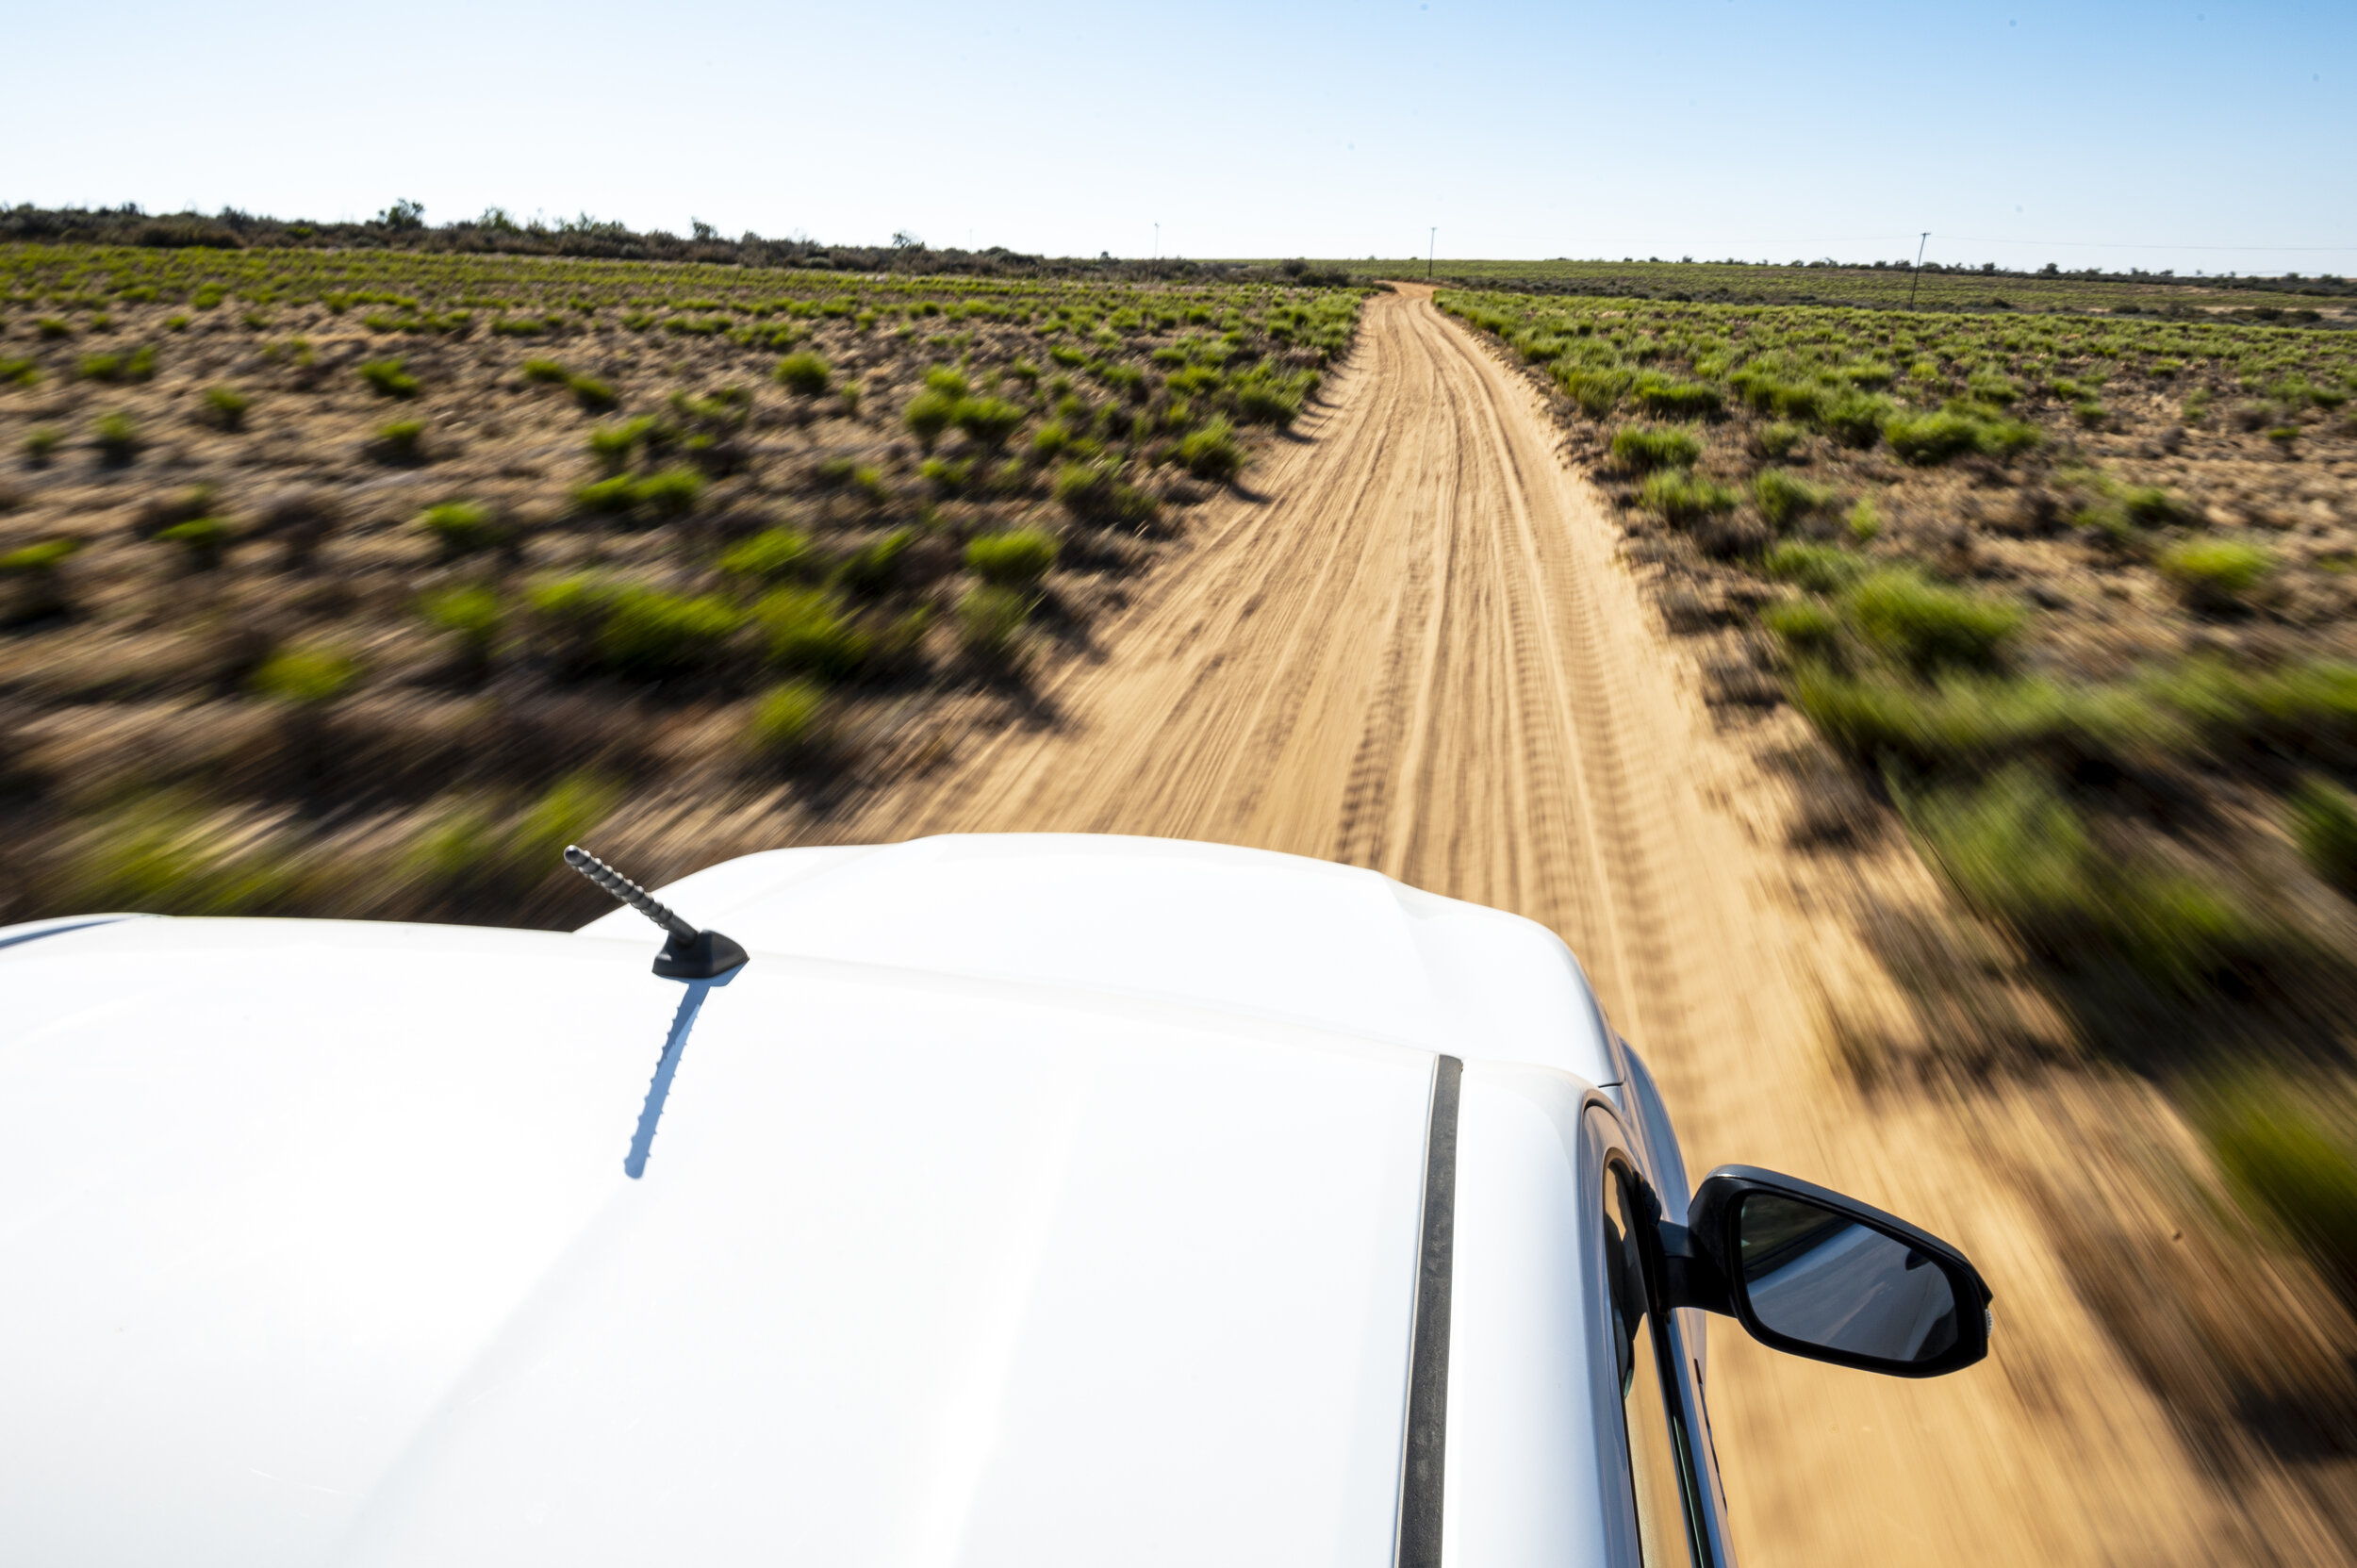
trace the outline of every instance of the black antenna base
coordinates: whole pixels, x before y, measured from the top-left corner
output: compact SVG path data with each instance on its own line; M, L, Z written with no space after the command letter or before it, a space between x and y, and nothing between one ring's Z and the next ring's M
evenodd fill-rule
M653 963L652 972L659 977L684 981L715 979L745 965L750 960L746 949L734 940L716 931L702 930L686 938L672 933Z
M749 963L749 954L739 944L718 932L697 929L611 866L579 846L569 845L564 850L564 861L618 901L636 910L666 932L667 941L651 968L658 977L686 981L714 980Z

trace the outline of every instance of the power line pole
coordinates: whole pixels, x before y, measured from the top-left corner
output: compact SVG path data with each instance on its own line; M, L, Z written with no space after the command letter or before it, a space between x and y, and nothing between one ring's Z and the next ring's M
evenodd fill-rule
M1429 247L1427 261L1427 281L1431 281L1433 274L1433 260L1437 253L1437 226L1433 226L1428 238Z
M1915 308L1916 291L1920 284L1920 274L1924 248L1928 239L1928 231L1922 231L1919 242L1919 254L1915 267L1910 288L1909 309Z
M1154 232L1154 260L1159 261L1159 222L1153 224Z

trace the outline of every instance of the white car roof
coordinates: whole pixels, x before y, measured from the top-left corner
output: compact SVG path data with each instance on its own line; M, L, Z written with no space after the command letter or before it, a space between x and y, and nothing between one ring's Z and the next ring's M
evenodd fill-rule
M0 937L0 1560L49 1563L826 1563L1391 1562L1434 1052L1541 1063L1573 1087L1607 1077L1610 1060L1575 966L1543 930L1312 861L1152 841L1034 838L749 856L662 890L690 918L729 932L757 955L700 1014L641 1181L620 1161L682 987L647 972L657 936L634 914L579 935L363 923L141 918Z

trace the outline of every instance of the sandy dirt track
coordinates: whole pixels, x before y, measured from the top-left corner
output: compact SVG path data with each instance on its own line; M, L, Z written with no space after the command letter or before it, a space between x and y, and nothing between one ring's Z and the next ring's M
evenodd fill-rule
M827 836L870 843L948 831L1101 831L1222 840L1366 865L1416 886L1519 912L1555 928L1582 958L1614 1020L1656 1066L1696 1171L1739 1159L1824 1180L1911 1215L1966 1246L1993 1279L1999 1350L1990 1362L1951 1379L1916 1384L1805 1364L1757 1349L1729 1322L1714 1328L1710 1393L1738 1544L1750 1564L2192 1562L2243 1555L2250 1542L2080 1307L2024 1199L1980 1138L1930 1106L1868 1110L1827 1069L1826 1008L1888 1009L1888 987L1781 836L1779 801L1747 747L1720 733L1614 551L1617 531L1593 492L1558 460L1554 432L1527 383L1435 310L1422 289L1371 300L1359 346L1296 438L1248 472L1252 497L1222 503L1103 639L1102 658L1068 667L1046 692L1047 721L992 735L931 775L895 789ZM2019 1107L2015 1157L2069 1160Z

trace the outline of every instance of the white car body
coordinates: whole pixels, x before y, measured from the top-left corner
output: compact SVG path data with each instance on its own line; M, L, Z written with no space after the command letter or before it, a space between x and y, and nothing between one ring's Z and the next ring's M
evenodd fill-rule
M125 917L0 930L0 1563L131 1566L807 1564L837 1568L1554 1567L1638 1561L1619 1377L1600 1302L1597 1171L1618 1147L1682 1215L1688 1180L1657 1099L1562 944L1541 926L1318 861L1200 844L1043 834L772 851L708 868L660 896L750 949L752 962L701 998L639 1180L621 1164L684 985L648 973L657 933L625 909L571 934L350 922ZM1726 1557L1701 1395L1700 1313L1674 1313L1679 1384L1705 1494L1706 1560ZM1431 1154L1443 1111L1453 1119L1453 1162Z

